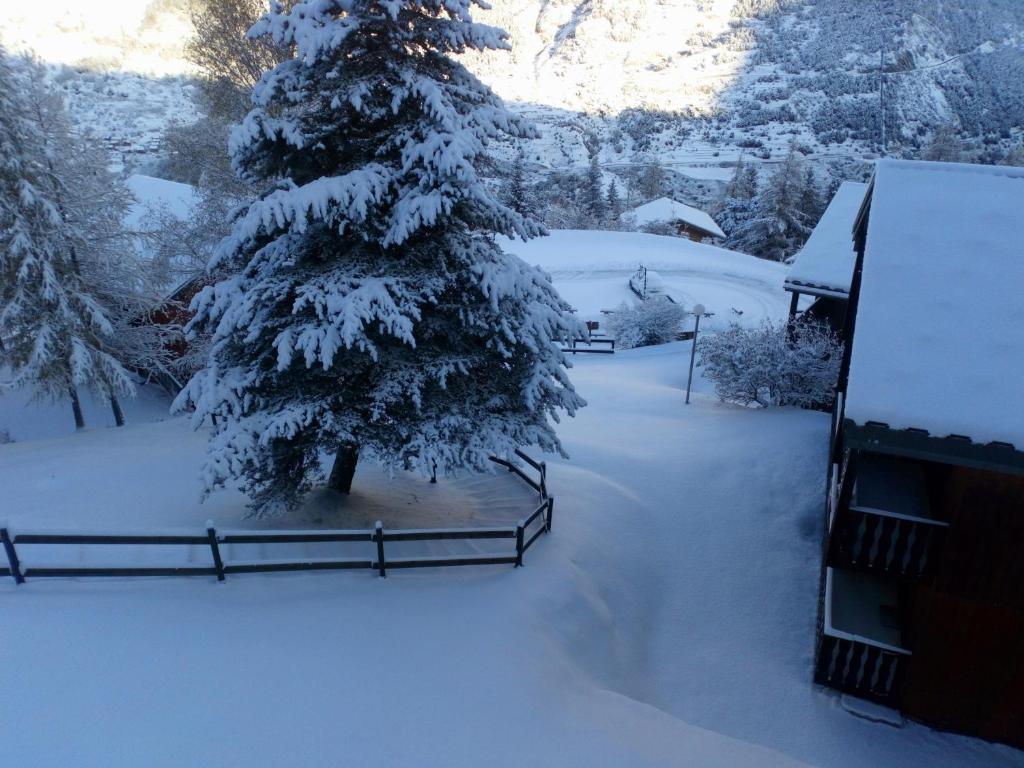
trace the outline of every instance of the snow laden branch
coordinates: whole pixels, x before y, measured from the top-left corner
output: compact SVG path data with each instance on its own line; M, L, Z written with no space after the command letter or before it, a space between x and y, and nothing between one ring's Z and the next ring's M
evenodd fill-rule
M472 22L470 0L321 1L274 9L252 29L294 49L295 57L263 75L253 94L253 109L231 137L232 164L239 174L265 192L241 212L210 265L224 278L196 296L190 332L212 334L207 367L194 376L176 401L176 409L194 408L195 424L214 423L203 479L207 491L238 481L250 495L256 515L296 506L307 491L327 479L331 488L348 492L358 460L371 459L393 470L417 470L427 474L490 469L490 454L508 455L523 445L561 452L554 426L562 414L572 414L585 404L572 387L558 342L586 333L542 272L501 251L495 235L526 238L544 234L541 226L494 199L476 172L492 139L535 135L532 128L506 111L499 98L447 54L508 47L504 32ZM334 456L329 474L322 460Z

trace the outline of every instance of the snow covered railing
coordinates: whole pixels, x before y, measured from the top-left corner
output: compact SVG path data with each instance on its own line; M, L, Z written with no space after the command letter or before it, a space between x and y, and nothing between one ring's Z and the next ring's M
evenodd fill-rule
M551 531L554 498L548 494L546 465L517 450L515 455L524 465L493 456L491 460L514 473L538 494L539 505L515 526L501 527L418 529L385 529L379 521L373 529L337 530L239 530L219 531L209 522L204 534L173 531L148 533L88 532L11 533L6 527L0 527L0 539L8 565L0 568L0 576L12 576L18 585L30 579L57 577L112 577L215 576L221 581L233 574L339 570L374 570L383 578L389 568L399 569L483 565L523 565L523 556L542 534ZM473 541L481 540L515 540L515 550L505 553L475 553L462 556L429 554L416 557L386 557L386 543L408 542ZM334 544L373 545L365 557L311 556L307 550L293 557L234 557L233 549L259 547L259 552ZM80 560L83 548L113 548L115 564L68 563L68 546ZM185 552L185 564L179 559L157 565L152 561L169 550ZM46 552L66 555L63 562L41 562L36 559L40 547ZM125 554L143 555L145 562L140 565ZM536 470L533 478L524 467Z

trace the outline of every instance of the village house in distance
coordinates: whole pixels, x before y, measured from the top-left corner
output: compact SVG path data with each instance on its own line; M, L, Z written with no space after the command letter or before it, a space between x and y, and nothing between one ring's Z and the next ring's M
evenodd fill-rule
M785 281L784 289L792 294L790 306L790 320L796 316L801 295L813 297L813 303L803 312L804 316L826 322L837 333L842 331L856 258L851 233L863 202L868 184L847 181L842 183L804 246L794 258Z
M629 214L641 229L654 226L663 226L680 236L696 242L701 242L709 238L725 238L725 233L708 213L667 197L661 197L635 208Z
M844 332L846 348L834 412L815 675L817 682L890 707L933 726L1024 747L1024 421L1018 363L1024 356L1024 329L1020 322L1024 273L1018 223L1024 207L1024 169L886 160L879 162L854 228L856 259Z

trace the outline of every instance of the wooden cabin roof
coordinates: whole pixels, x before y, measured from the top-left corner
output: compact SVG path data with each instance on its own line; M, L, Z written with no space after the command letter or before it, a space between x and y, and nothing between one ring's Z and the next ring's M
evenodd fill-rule
M1024 447L1024 345L1024 251L1019 234L1019 217L1024 208L1024 169L972 165L883 160L878 163L869 200L861 217L865 230L845 408L846 418L862 432L872 432L875 442L897 433L933 449L993 446L1001 464L1017 462ZM984 451L967 450L985 465Z
M667 197L661 197L637 207L632 212L638 225L663 222L673 223L681 222L692 228L705 232L710 236L722 238L726 236L719 226L710 215L703 211Z
M868 187L867 183L843 182L802 249L794 257L785 281L785 290L819 296L848 297L857 255L854 246L854 226Z

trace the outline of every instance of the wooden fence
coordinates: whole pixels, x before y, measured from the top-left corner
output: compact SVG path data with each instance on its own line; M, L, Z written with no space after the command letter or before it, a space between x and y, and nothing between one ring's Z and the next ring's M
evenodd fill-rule
M7 567L0 567L0 576L12 576L17 584L36 578L67 577L215 576L221 581L233 574L304 571L372 569L384 578L388 569L485 565L505 565L522 566L524 555L542 534L551 531L554 498L548 494L546 465L516 449L515 455L524 465L495 457L490 460L516 475L537 493L538 506L514 527L451 529L385 529L380 521L373 529L354 530L240 531L219 531L210 523L205 532L196 534L12 533L6 528L0 528L0 539L7 558ZM135 545L169 547L200 545L209 549L210 559L207 564L152 567L109 567L105 566L57 567L24 566L17 548L30 546L79 545ZM290 558L235 561L222 556L221 545L251 544L278 545L299 543L365 543L367 552L364 558ZM386 544L390 542L493 540L514 540L514 549L505 554L487 554L462 556L386 557ZM531 476L526 468L534 470L537 476Z
M563 343L562 348L563 352L574 354L580 353L599 354L614 354L616 346L615 339L609 337L599 336L592 336L586 339L572 339L566 344Z

